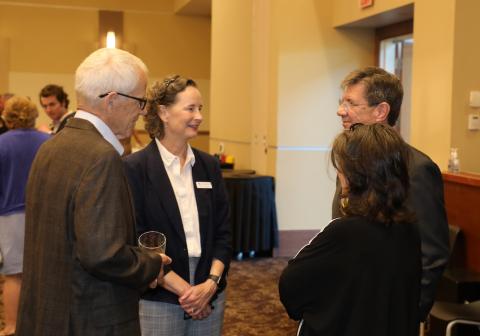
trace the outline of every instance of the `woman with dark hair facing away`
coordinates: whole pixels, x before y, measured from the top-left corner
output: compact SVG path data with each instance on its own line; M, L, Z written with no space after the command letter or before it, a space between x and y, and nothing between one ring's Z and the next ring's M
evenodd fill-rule
M280 298L290 317L295 320L301 320L298 334L305 336L411 336L418 335L419 319L418 304L419 300L421 267L420 238L412 217L405 205L409 185L408 168L408 147L394 129L387 125L381 124L363 125L357 124L335 137L331 153L331 160L337 171L342 188L342 207L343 217L334 219L290 260L279 280Z
M35 156L39 148L50 136L35 129L35 122L38 116L38 111L36 105L26 97L17 96L9 99L6 103L3 115L9 130L0 136L0 250L3 256L3 263L0 267L0 274L5 275L3 294L5 325L4 329L0 331L1 336L15 334L20 291L22 282L25 227L25 191L30 169Z
M194 80L175 75L153 85L148 93L149 102L145 119L145 128L153 140L147 147L125 158L125 165L135 204L137 234L152 230L162 232L166 237L166 251L173 260L171 267L166 267L164 281L157 288L145 292L140 302L140 321L143 336L181 336L198 335L221 336L225 298L226 275L232 254L230 231L228 220L228 200L218 160L208 154L193 148L189 145L189 140L196 136L202 120L201 112L203 104L201 95Z

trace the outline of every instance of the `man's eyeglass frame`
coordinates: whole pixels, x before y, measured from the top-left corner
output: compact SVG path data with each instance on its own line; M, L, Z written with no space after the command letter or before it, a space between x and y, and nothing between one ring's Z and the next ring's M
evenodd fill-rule
M342 107L344 110L344 111L348 112L352 110L352 108L354 108L362 106L377 106L375 105L371 105L367 103L362 103L358 104L350 102L347 100L339 99L338 105Z
M122 93L114 91L110 91L110 92L99 95L98 98L103 98L107 96L109 94L113 92L114 92L119 95L122 96L132 99L136 100L139 104L140 109L143 110L144 110L148 101L146 98L142 98L136 97Z

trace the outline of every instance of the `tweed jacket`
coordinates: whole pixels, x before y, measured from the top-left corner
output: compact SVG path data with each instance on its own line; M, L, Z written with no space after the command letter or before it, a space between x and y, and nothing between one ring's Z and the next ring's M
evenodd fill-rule
M16 335L24 336L67 335L140 335L138 308L140 289L145 288L158 276L162 260L157 254L148 254L135 247L134 213L127 181L119 154L101 135L91 123L85 120L72 118L63 130L41 147L32 166L27 186L24 270Z
M407 202L409 207L415 214L421 238L422 264L422 270L420 303L420 320L424 321L432 307L438 282L441 277L449 258L449 232L444 203L443 183L441 173L437 165L426 155L409 145L410 153L408 169L410 184L409 196ZM339 205L340 186L338 182L332 206L332 218L336 218L341 216Z
M130 155L124 159L128 177L135 202L135 208L137 223L137 234L151 230L156 230L164 233L167 237L166 252L172 259L172 264L166 267L166 273L170 267L183 279L189 282L189 265L187 245L182 220L174 192L155 141L152 141L145 149ZM219 293L226 287L226 277L232 254L230 225L228 221L229 206L225 188L219 165L216 159L210 155L193 148L195 163L192 168L192 177L199 218L199 222L202 252L195 274L195 284L205 281L209 274L213 258L218 259L224 263L225 269L219 287ZM147 291L142 297L149 300L160 301L178 304L178 296L160 287L155 289ZM209 184L212 188L201 188L197 182Z

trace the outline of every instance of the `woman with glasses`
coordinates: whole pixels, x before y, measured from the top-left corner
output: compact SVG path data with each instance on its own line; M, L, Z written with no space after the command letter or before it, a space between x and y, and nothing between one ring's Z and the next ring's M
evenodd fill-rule
M338 336L418 336L420 280L421 271L420 238L412 216L405 204L409 188L408 165L408 147L394 129L385 124L357 125L337 136L332 147L331 160L337 171L342 189L342 217L333 220L294 257L283 272L279 282L280 297L291 319L300 320L299 335Z
M140 303L140 317L143 336L221 335L225 297L226 276L231 256L230 230L228 220L228 201L218 161L212 156L191 147L188 141L197 135L202 119L202 98L195 81L176 75L153 85L148 94L149 101L145 118L145 128L153 140L147 147L125 158L125 165L135 203L137 234L152 230L162 232L167 237L166 252L173 260L170 268L165 270L164 282L158 287L145 292Z

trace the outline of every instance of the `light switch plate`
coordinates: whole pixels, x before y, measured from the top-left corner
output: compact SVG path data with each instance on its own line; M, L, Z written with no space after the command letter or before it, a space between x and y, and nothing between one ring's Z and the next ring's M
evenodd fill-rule
M473 113L468 115L468 130L480 130L480 114L473 114Z
M480 107L480 91L471 91L470 94L470 102L469 102L471 107Z

